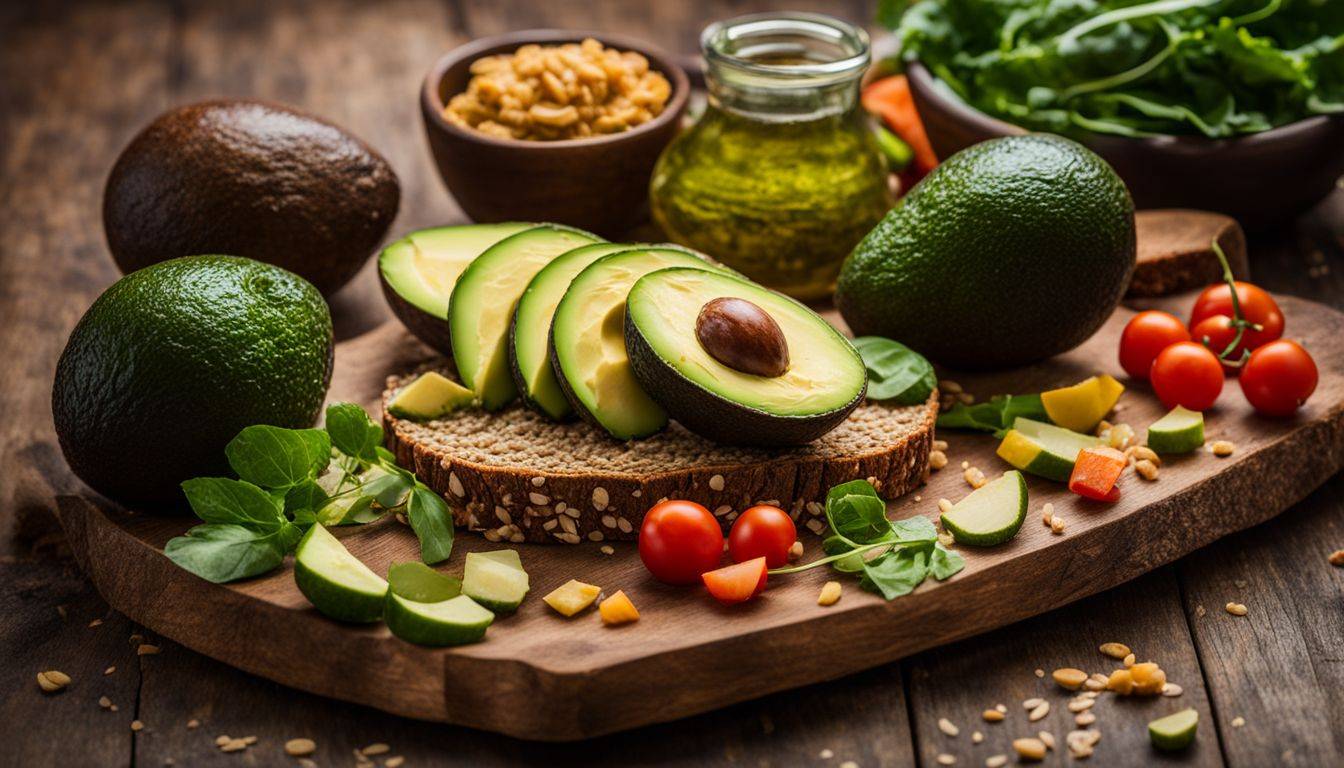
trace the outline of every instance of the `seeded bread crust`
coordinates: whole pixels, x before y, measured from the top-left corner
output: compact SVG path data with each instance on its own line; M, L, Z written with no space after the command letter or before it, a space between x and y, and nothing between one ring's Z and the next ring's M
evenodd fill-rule
M491 541L551 543L635 539L646 510L663 498L690 499L711 509L726 531L738 514L752 504L767 503L786 508L801 527L819 534L824 528L823 505L827 491L837 483L867 478L884 497L896 498L925 482L938 407L937 391L923 405L899 407L868 402L858 407L838 428L806 446L775 450L723 446L704 440L674 423L660 434L627 443L617 442L585 422L555 423L517 404L495 414L469 408L424 424L389 415L386 404L408 377L389 377L383 397L383 419L389 447L401 465L412 468L425 483L448 499L457 525L481 532Z

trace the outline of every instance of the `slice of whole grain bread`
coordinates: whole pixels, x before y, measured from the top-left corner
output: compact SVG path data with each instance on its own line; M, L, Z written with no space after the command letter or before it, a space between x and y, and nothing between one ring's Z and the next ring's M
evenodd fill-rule
M572 543L635 538L646 510L662 499L688 499L708 507L726 530L739 513L753 504L768 503L787 509L802 528L819 534L824 528L823 505L827 491L834 485L854 479L868 479L884 497L895 498L924 482L938 407L937 391L923 405L900 407L871 402L861 405L838 428L805 446L774 450L725 446L702 439L673 422L662 434L622 444L583 422L556 423L517 405L493 414L470 408L424 424L396 418L387 413L386 403L407 378L389 377L383 399L383 418L389 447L400 462L448 500L458 525L481 531L491 541Z

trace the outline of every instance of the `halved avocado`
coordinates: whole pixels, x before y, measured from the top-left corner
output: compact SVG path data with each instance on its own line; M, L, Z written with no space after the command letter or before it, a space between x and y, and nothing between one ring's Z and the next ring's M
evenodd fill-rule
M574 413L557 380L549 358L549 330L556 307L575 276L590 264L603 256L635 247L628 244L608 243L595 243L578 247L555 258L533 277L517 304L510 329L510 365L515 383L525 402L535 410L555 420L564 420Z
M643 391L632 372L624 338L625 299L634 283L645 274L669 267L678 266L721 271L725 269L691 251L673 246L656 246L620 252L600 258L575 277L557 306L550 330L550 354L556 376L573 408L586 420L608 431L614 437L625 440L648 436L661 430L667 423L667 413Z
M640 385L670 416L698 434L720 443L765 446L803 444L837 427L862 400L866 389L865 365L852 344L824 319L797 301L738 277L696 269L671 268L649 273L638 280L629 293L625 316L625 340L633 372ZM718 337L707 336L706 322L719 318ZM714 308L724 306L728 298L729 315L716 314Z
M508 347L509 330L516 303L533 277L555 257L579 246L601 241L597 236L572 228L548 224L531 228L501 240L476 258L461 275L450 296L448 314L453 358L462 383L474 391L485 410L499 410L519 394L510 371Z
M387 246L379 256L379 274L383 292L395 316L420 340L451 359L451 343L447 320L448 300L456 281L469 264L484 251L502 239L535 226L529 223L509 222L505 223L436 227L413 232Z

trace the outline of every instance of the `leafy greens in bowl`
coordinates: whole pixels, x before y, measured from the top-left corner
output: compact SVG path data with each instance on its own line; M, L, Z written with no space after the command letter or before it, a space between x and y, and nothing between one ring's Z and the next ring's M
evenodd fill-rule
M1262 132L1316 115L1344 113L1344 2L1334 0L923 0L909 5L901 0L883 0L878 20L896 27L905 60L917 60L966 103L986 113L1028 129L1067 134L1106 134L1130 137L1189 135L1218 139Z

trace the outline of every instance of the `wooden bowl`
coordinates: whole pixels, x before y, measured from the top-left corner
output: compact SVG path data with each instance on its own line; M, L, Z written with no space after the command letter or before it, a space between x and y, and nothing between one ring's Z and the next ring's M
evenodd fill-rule
M685 72L667 55L637 40L608 33L565 30L528 30L478 40L448 52L434 64L424 81L420 102L429 145L444 184L466 214L475 222L530 221L562 223L617 238L647 216L649 182L657 157L678 131L690 90ZM471 62L483 56L510 52L527 43L552 44L578 42L590 36L608 46L645 55L652 69L663 73L673 87L663 112L654 119L622 133L559 141L534 141L496 138L449 122L442 115L447 100L466 89Z
M1326 196L1344 173L1344 117L1315 116L1264 132L1231 139L1212 139L1194 136L1167 136L1135 138L1090 133L1079 140L1106 160L1125 181L1138 208L1193 208L1220 212L1236 218L1246 229L1264 229L1285 223ZM957 98L920 63L912 62L907 69L912 95L936 155L941 159L977 142L1002 136L1026 133L1025 129L982 113Z

